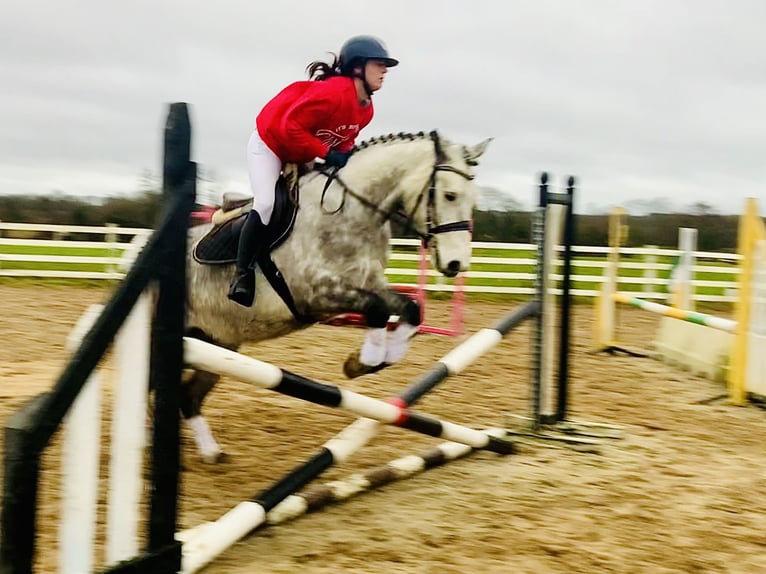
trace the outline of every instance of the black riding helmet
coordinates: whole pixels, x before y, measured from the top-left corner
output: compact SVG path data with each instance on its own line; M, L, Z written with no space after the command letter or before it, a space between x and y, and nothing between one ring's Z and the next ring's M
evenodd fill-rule
M390 56L384 44L380 39L367 35L359 35L351 38L346 41L341 48L339 58L339 62L341 74L348 76L354 76L353 69L356 67L364 67L367 61L371 59L383 61L387 67L392 67L398 65L399 61ZM364 75L364 71L360 77L364 82L368 95L372 95Z

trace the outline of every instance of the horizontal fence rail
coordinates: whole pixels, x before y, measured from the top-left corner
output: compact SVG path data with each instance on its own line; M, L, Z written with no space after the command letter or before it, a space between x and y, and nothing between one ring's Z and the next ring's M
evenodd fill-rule
M0 277L29 277L67 279L102 279L121 280L152 233L152 229L136 228L124 228L114 225L100 227L92 226L8 223L0 221Z
M6 223L0 221L0 277L22 277L76 279L121 279L153 230L139 228L99 227L67 225ZM468 293L521 296L534 294L536 254L534 245L522 243L500 243L477 241L472 244L471 270L463 274L464 282L459 288ZM682 252L677 249L663 249L651 247L619 248L618 291L640 295L644 299L667 301L673 266ZM735 253L693 252L696 261L691 282L695 302L734 302L736 298L739 256ZM598 293L610 248L595 246L574 246L573 251L572 294L581 297L595 297ZM420 274L420 240L399 238L391 240L391 253L386 274L391 283L400 285L417 284ZM424 290L431 292L453 292L458 289L453 279L446 279L430 266L425 272ZM554 274L554 281L560 281L562 276Z

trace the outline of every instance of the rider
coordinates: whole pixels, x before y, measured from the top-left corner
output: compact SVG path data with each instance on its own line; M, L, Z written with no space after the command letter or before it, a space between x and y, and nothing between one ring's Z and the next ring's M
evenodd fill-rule
M256 118L256 126L249 139L247 150L248 171L254 199L252 208L243 226L238 246L237 270L230 286L228 298L244 306L252 306L255 295L255 263L267 248L264 231L270 220L274 206L275 188L284 163L309 163L318 158L324 159L324 165L340 168L345 166L360 130L373 119L372 94L381 88L388 67L397 66L398 60L390 57L383 41L372 36L360 35L348 39L331 65L317 60L306 67L310 81L300 81L290 84L265 105Z

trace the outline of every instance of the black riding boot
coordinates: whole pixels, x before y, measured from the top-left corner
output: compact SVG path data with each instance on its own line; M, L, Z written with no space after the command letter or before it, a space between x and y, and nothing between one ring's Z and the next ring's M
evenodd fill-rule
M228 298L237 303L246 307L250 307L254 304L255 292L255 264L267 246L265 231L266 227L262 222L259 214L251 209L242 228L238 244L237 265L237 271L231 282L228 294Z

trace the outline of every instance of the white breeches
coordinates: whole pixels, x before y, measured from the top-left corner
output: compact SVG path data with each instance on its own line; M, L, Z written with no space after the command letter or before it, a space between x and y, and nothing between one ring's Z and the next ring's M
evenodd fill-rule
M247 163L251 189L253 196L253 209L259 214L264 225L268 224L273 212L275 197L275 188L282 169L282 161L276 155L261 139L256 129L252 131L247 147Z

